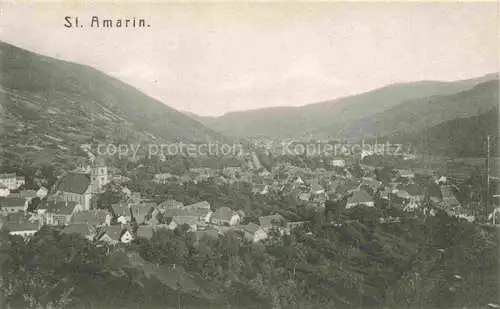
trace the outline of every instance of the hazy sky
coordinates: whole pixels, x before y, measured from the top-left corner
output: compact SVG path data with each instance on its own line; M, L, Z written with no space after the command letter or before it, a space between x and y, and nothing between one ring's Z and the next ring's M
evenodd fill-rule
M498 70L499 59L498 48L498 4L492 2L483 4L431 3L382 3L208 4L73 4L15 4L1 3L0 8L0 39L39 53L92 66L131 84L174 108L204 115L219 115L229 111L286 105L302 105L365 91L391 83L426 79L439 80L454 80L478 76ZM64 16L78 16L81 23L88 24L93 14L103 18L122 18L131 17L146 18L152 27L144 29L69 29L64 27Z

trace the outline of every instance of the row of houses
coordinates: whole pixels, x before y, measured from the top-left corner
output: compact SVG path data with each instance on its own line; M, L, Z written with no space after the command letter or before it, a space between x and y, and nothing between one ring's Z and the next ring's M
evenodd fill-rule
M372 208L375 204L375 195L379 195L380 199L385 199L390 205L402 207L406 211L414 211L420 207L424 200L424 195L429 192L427 186L417 182L417 178L425 179L436 186L442 193L433 195L433 201L442 208L451 209L455 212L461 208L445 177L439 177L434 171L427 169L394 169L391 173L390 183L383 183L377 180L374 167L359 164L358 171L352 171L347 174L343 174L336 171L316 171L315 175L319 175L319 180L309 181L304 181L300 175L285 185L291 185L291 191L296 195L298 200L307 205L317 208L322 208L328 198L349 194L346 209L360 205ZM342 168L349 169L349 167L343 166Z
M65 232L76 232L94 240L107 239L111 242L126 242L138 235L141 237L147 234L139 231L148 231L163 227L174 230L180 226L187 226L189 232L208 233L214 229L218 234L233 230L240 230L249 239L257 241L267 238L266 230L269 224L263 223L263 228L252 224L240 225L244 217L244 212L237 212L227 207L221 207L213 211L208 202L202 201L189 205L170 199L157 205L146 201L130 202L134 199L111 205L111 211L95 209L87 209L76 201L69 201L63 197L54 195L42 200L32 212L28 214L27 210L30 199L35 197L31 191L25 198L17 197L10 197L3 200L2 209L7 209L6 219L3 225L16 235L29 236L37 232L42 225L62 226ZM137 224L139 232L132 233L130 225L133 220ZM160 213L166 222L160 222L156 219Z
M15 190L19 188L23 185L25 184L25 177L23 176L19 176L14 173L4 173L0 174L0 187L3 187L8 189L9 190Z
M20 211L26 211L27 207L31 200L37 197L41 199L48 195L48 191L46 188L42 187L38 191L32 190L24 190L14 193L10 193L0 197L0 215L4 215L10 213L14 213Z

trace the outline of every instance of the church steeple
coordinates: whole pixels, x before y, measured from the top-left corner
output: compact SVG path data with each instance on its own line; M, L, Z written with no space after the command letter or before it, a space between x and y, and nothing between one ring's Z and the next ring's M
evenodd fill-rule
M92 187L93 194L98 194L103 192L103 188L108 182L108 169L106 165L105 158L98 156L92 163L91 171L91 175Z

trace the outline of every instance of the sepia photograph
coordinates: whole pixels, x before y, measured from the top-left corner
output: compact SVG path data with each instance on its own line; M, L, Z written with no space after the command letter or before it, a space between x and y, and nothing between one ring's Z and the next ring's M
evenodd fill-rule
M500 309L500 162L499 141L500 1L491 1L159 1L116 1L0 0L0 309Z

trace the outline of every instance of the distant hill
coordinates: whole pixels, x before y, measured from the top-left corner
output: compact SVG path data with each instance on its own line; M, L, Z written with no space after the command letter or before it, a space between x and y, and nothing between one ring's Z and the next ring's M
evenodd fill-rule
M216 119L216 117L212 116L203 116L196 114L192 112L186 111L181 111L183 114L201 123L205 123L210 122Z
M498 92L499 84L498 80L493 80L481 83L471 89L465 90L457 93L445 95L436 95L407 101L383 112L355 121L341 123L322 130L322 133L328 134L332 136L340 135L345 138L356 139L377 136L387 136L398 135L417 132L454 119L464 118L476 116L486 111L498 107Z
M0 41L0 132L2 136L0 148L4 155L33 154L31 159L44 158L57 159L75 146L84 143L133 143L153 141L163 142L180 140L196 142L212 140L224 140L224 137L192 119L130 86L93 68L44 56L21 49Z
M496 73L477 78L452 82L425 81L395 84L361 94L299 107L277 107L229 113L219 117L211 118L199 117L198 119L209 127L228 136L241 137L304 137L311 136L317 138L332 137L343 137L339 130L364 119L391 109L405 102L437 96L453 94L470 89L483 82L496 79Z
M490 135L490 155L496 158L499 154L499 107L497 106L476 116L453 119L416 132L408 133L400 132L387 137L387 138L395 143L404 143L414 145L414 149L418 152L449 157L458 157L485 158L487 155L487 136Z

